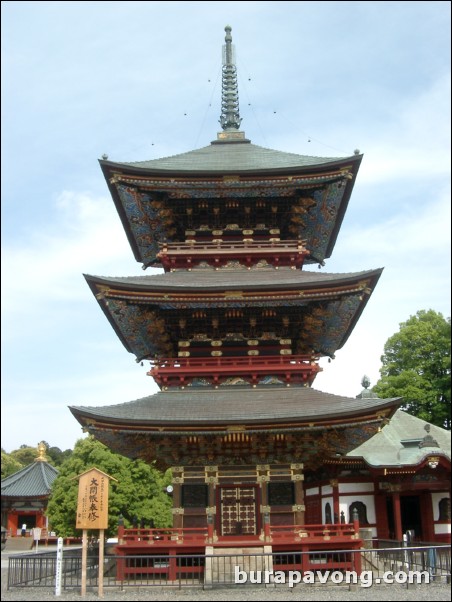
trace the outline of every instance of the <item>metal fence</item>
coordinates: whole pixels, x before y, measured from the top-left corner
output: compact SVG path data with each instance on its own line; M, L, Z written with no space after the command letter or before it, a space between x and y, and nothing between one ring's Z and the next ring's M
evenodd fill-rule
M372 549L304 552L297 551L245 554L229 554L220 548L211 555L166 554L156 555L129 555L125 556L107 555L104 560L103 573L103 588L113 588L165 586L181 588L187 586L197 586L204 589L220 586L249 584L269 586L288 583L292 586L298 583L333 584L347 583L363 585L362 576L366 576L366 588L371 578L372 584L385 583L389 571L396 583L408 583L409 572L415 571L422 572L420 583L441 579L450 582L451 568L450 545L435 546L389 547ZM30 587L54 588L57 569L56 552L10 555L8 571L8 589ZM63 553L61 569L61 590L79 589L82 584L82 567L81 550L68 550ZM86 587L92 589L98 587L99 564L97 555L88 555L86 575Z

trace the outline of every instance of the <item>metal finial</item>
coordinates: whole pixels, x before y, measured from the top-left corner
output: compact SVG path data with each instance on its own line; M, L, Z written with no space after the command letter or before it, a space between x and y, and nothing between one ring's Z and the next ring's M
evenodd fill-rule
M40 442L37 447L38 455L39 456L35 459L38 461L47 461L46 452L46 446L44 442Z
M370 385L370 380L368 376L366 375L364 375L362 379L361 384L365 389L368 389Z
M239 114L239 100L238 95L237 72L235 62L235 49L232 44L231 27L225 26L225 44L223 48L222 87L222 92L221 113L219 121L223 130L239 129L242 120Z

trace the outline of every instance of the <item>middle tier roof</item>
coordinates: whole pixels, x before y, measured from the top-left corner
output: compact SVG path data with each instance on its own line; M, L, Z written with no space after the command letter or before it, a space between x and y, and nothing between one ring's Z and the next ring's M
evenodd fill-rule
M322 273L287 269L261 268L252 270L210 270L180 271L141 277L104 277L85 275L86 280L115 331L127 350L135 355L137 360L178 356L180 345L201 348L206 345L230 347L231 352L253 341L257 347L288 340L288 353L312 353L331 356L345 344L381 275L382 269L343 274Z

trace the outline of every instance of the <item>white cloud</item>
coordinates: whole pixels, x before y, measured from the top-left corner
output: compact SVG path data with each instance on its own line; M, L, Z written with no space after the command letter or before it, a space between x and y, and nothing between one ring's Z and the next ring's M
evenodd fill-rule
M46 231L31 231L29 240L21 240L17 242L6 241L2 250L2 311L14 314L25 312L40 313L43 304L65 300L81 300L86 298L87 285L83 281L82 274L87 272L103 275L117 274L122 269L129 274L134 271L139 274L140 268L133 258L130 247L111 199L104 197L96 197L87 192L63 191L57 198L55 204L56 216Z

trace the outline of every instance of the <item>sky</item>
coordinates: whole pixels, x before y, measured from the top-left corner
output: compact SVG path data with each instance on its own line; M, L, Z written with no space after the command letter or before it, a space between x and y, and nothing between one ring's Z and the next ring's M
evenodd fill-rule
M120 342L89 289L82 274L109 276L144 275L141 265L135 261L97 160L106 152L111 161L140 161L173 155L209 145L219 131L222 49L226 25L230 25L236 51L242 128L254 144L281 151L313 156L344 157L358 149L364 156L332 257L325 262L324 272L341 273L384 268L382 276L350 338L331 363L322 360L323 371L314 382L315 389L355 398L365 374L376 384L385 343L411 315L428 308L450 317L450 2L390 2L120 2L1 2L2 100L2 447L7 453L24 445L36 446L42 440L65 451L85 434L67 406L102 406L130 401L159 391L155 382Z

